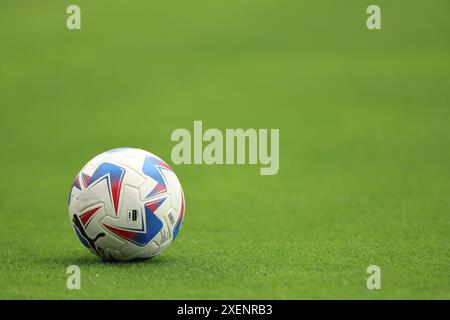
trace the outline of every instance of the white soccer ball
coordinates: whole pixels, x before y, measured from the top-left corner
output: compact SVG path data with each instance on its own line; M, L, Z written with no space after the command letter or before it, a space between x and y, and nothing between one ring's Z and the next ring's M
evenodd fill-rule
M185 206L183 190L176 175L170 167L158 157L143 150L131 148L120 148L111 150L98 155L86 164L75 178L69 194L69 216L78 237L82 243L94 253L106 260L123 261L146 259L157 255L171 244L176 237L183 222Z

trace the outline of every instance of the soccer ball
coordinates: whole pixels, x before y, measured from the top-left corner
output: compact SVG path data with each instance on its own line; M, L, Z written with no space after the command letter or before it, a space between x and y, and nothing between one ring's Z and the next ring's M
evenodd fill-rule
M85 165L75 178L69 194L69 216L76 234L84 246L105 260L116 261L125 261L145 259L155 256L169 246L175 239L178 234L183 221L185 206L183 191L178 179L172 169L160 158L143 150L131 148L120 148L105 152L95 157Z

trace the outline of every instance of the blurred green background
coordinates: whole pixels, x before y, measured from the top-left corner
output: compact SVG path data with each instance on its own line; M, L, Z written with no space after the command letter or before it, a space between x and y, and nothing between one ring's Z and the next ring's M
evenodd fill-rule
M450 298L450 58L450 1L269 1L257 0L198 1L41 1L1 0L0 5L0 244L0 298L100 298L150 299L167 298ZM165 253L146 263L110 264L101 262L78 242L67 216L67 194L75 174L92 156L115 147L132 146L152 151L170 163L171 132L178 127L191 129L195 120L202 120L205 128L280 128L280 172L274 176L259 176L259 166L173 166L185 189L187 208L185 221L178 240ZM367 5L378 4L382 11L382 30L371 31L366 28ZM82 267L82 290L66 289L66 267L72 264ZM373 263L382 268L382 290L366 289L366 268ZM82 30L66 29L66 8L70 3L81 6Z

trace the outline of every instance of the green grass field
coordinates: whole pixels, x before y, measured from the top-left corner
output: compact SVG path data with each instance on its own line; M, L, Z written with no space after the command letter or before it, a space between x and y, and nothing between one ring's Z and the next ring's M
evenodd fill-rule
M450 298L450 26L448 1L273 1L239 0L217 1L33 1L1 0L0 5L0 220L0 299L165 299L169 298L280 299L328 298L385 299ZM192 129L194 120L202 120L205 128L280 128L280 172L274 176L259 176L259 166L182 165L173 167L183 185L187 204L186 217L179 237L167 251L147 262L124 264L104 263L83 247L73 232L67 213L67 195L74 176L92 156L115 147L131 146L149 150L171 163L171 132L178 127ZM74 2L82 9L82 31L66 30L66 7ZM370 31L366 28L366 7L374 2L382 9L382 30ZM81 266L81 290L66 289L66 268L73 264ZM372 264L381 266L381 290L366 289L367 267Z

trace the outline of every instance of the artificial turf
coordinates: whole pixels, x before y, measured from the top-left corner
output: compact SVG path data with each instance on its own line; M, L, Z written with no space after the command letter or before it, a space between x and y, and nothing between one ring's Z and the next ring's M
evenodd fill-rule
M70 31L65 28L66 8L73 1L0 1L0 180L0 298L128 299L195 298L381 298L450 298L450 44L449 1L375 1L382 8L382 30L370 31L365 27L367 1L265 1L257 0L199 1L75 1L82 9L82 30ZM73 231L67 213L67 194L75 174L94 155L116 147L131 146L149 150L170 163L171 133L176 128L192 128L194 120L201 120L206 128L280 128L280 172L274 176L260 176L258 165L185 165L173 166L183 186L187 202L186 217L179 237L168 250L150 261L130 264L104 263L81 246ZM381 290L366 289L366 268L373 263L381 267ZM66 268L73 264L81 266L81 290L66 289Z

